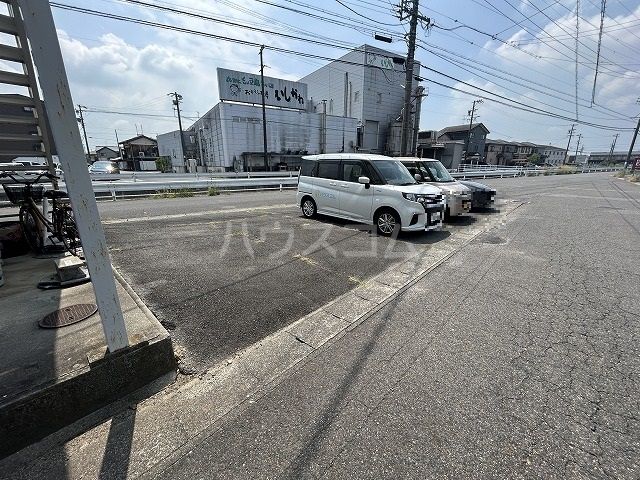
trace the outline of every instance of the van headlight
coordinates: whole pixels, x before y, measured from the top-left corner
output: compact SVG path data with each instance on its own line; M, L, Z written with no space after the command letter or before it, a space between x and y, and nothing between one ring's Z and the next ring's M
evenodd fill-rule
M419 195L412 193L405 193L403 192L402 194L404 198L410 201L416 202L420 202L420 203L424 202L424 197L423 195Z

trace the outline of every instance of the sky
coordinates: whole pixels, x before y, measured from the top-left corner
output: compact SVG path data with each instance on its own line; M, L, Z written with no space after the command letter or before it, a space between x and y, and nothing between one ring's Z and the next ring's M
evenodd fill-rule
M429 95L423 99L421 128L434 130L467 122L472 102L482 96L495 99L494 93L537 109L568 117L556 118L511 108L487 99L478 105L478 118L490 131L489 138L532 142L565 147L575 111L576 70L575 66L576 0L420 0L420 13L432 26L419 25L416 57L425 68L420 72ZM74 102L88 107L85 117L90 146L115 145L115 130L121 141L142 132L151 136L177 129L177 119L168 93L176 91L183 96L182 108L185 127L218 103L216 67L259 73L259 55L256 47L70 11L53 6L54 15ZM395 16L392 0L246 0L239 2L231 0L143 0L149 3L215 18L225 23L159 10L124 0L60 0L57 5L70 5L331 58L345 54L348 48L366 43L406 55L405 32L409 26ZM591 106L600 20L601 1L580 0L578 22L578 119L597 126L576 125L585 152L609 150L614 134L619 133L615 151L627 150L640 108L640 0L607 0L595 101ZM328 62L322 60L265 50L265 75L296 80ZM393 37L392 44L382 43L373 38L374 32ZM336 46L328 46L302 41L301 36ZM570 149L577 145L575 135Z

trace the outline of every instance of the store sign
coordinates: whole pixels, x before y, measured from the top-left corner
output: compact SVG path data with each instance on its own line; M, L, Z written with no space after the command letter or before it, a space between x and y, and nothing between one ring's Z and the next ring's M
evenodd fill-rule
M219 68L217 70L220 100L232 101L244 103L262 104L262 88L260 75ZM269 77L264 77L265 105L301 109L306 109L307 84Z
M394 70L394 63L392 58L387 56L379 55L371 53L367 53L366 56L367 65L381 68L390 70Z

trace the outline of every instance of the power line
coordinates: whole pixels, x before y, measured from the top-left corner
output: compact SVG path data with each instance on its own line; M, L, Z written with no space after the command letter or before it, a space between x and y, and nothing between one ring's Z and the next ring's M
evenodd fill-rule
M100 17L122 21L200 36L259 48L260 44L253 42L191 29L164 24L157 22L119 15L68 5L51 2L54 7ZM488 91L428 67L423 68L473 88L513 103L526 111L542 115L573 121L574 119L538 108ZM298 55L307 58L314 58L334 62L332 61L363 67L361 62L352 62L342 59L338 59L272 46L265 46L266 49L283 53ZM581 124L597 128L623 130L625 129L581 121ZM481 97L488 100L514 107L514 105L508 104L492 98ZM454 90L456 88L430 80L429 81ZM462 93L479 96L462 90L456 89ZM359 49L352 49L356 51L363 51ZM344 47L334 46L339 49Z
M573 103L573 95L561 91L527 79L512 73L504 71L472 59L458 55L453 57L441 53L435 50L419 45L419 47L432 54L466 71L486 80L490 80L475 73L479 71L500 79L504 80L550 97L569 103ZM613 111L617 115L603 113L613 119L624 120L629 120L629 118L622 116L615 111L602 106L603 109ZM484 69L477 65L482 65L488 68L528 83L522 83L496 73L490 70ZM532 86L531 85L539 86L553 92L556 92L569 98L565 98ZM522 94L502 85L500 86L517 94ZM474 71L458 66L461 64L474 69ZM474 63L464 62L458 58L458 56L469 61ZM538 101L547 106L558 107ZM426 42L421 42L427 45L431 45Z
M582 125L609 130L634 130L631 128L620 128L604 125L597 124L590 122L581 121L532 106L526 104L492 92L488 90L473 85L458 78L446 74L426 66L422 66L427 70L431 71L452 80L482 92L513 103L514 105L505 103L490 97L486 97L459 89L428 79L425 80L439 85L448 88L470 95L479 97L483 99L493 101L508 106L510 106L534 113L576 122Z
M394 26L397 24L391 24L377 21L358 12L347 5L340 0L334 0L338 3L349 10L350 11L363 18L370 21L379 23L379 24L387 26Z

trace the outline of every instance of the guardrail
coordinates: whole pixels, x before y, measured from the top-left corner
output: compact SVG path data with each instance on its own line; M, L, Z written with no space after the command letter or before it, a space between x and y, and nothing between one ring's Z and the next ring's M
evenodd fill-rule
M197 192L207 192L209 188L213 187L220 191L277 190L296 188L298 180L298 172L252 172L216 174L207 173L189 174L165 174L157 172L129 172L125 173L93 176L93 188L97 198L115 200L119 198L161 195L165 193L186 190ZM575 173L614 172L621 168L613 168L587 167L570 170L559 168L538 168L504 167L488 169L484 168L468 168L461 172L452 170L451 176L458 179L478 179L549 175L571 172ZM66 190L66 185L61 181L59 189ZM0 198L5 193L0 189Z
M494 165L494 169L466 169L461 172L453 170L450 174L455 178L463 179L472 178L501 178L525 176L556 175L560 174L583 173L614 172L622 169L622 167L577 167L573 169L558 167L541 168L507 167L505 168L501 167L496 169Z

